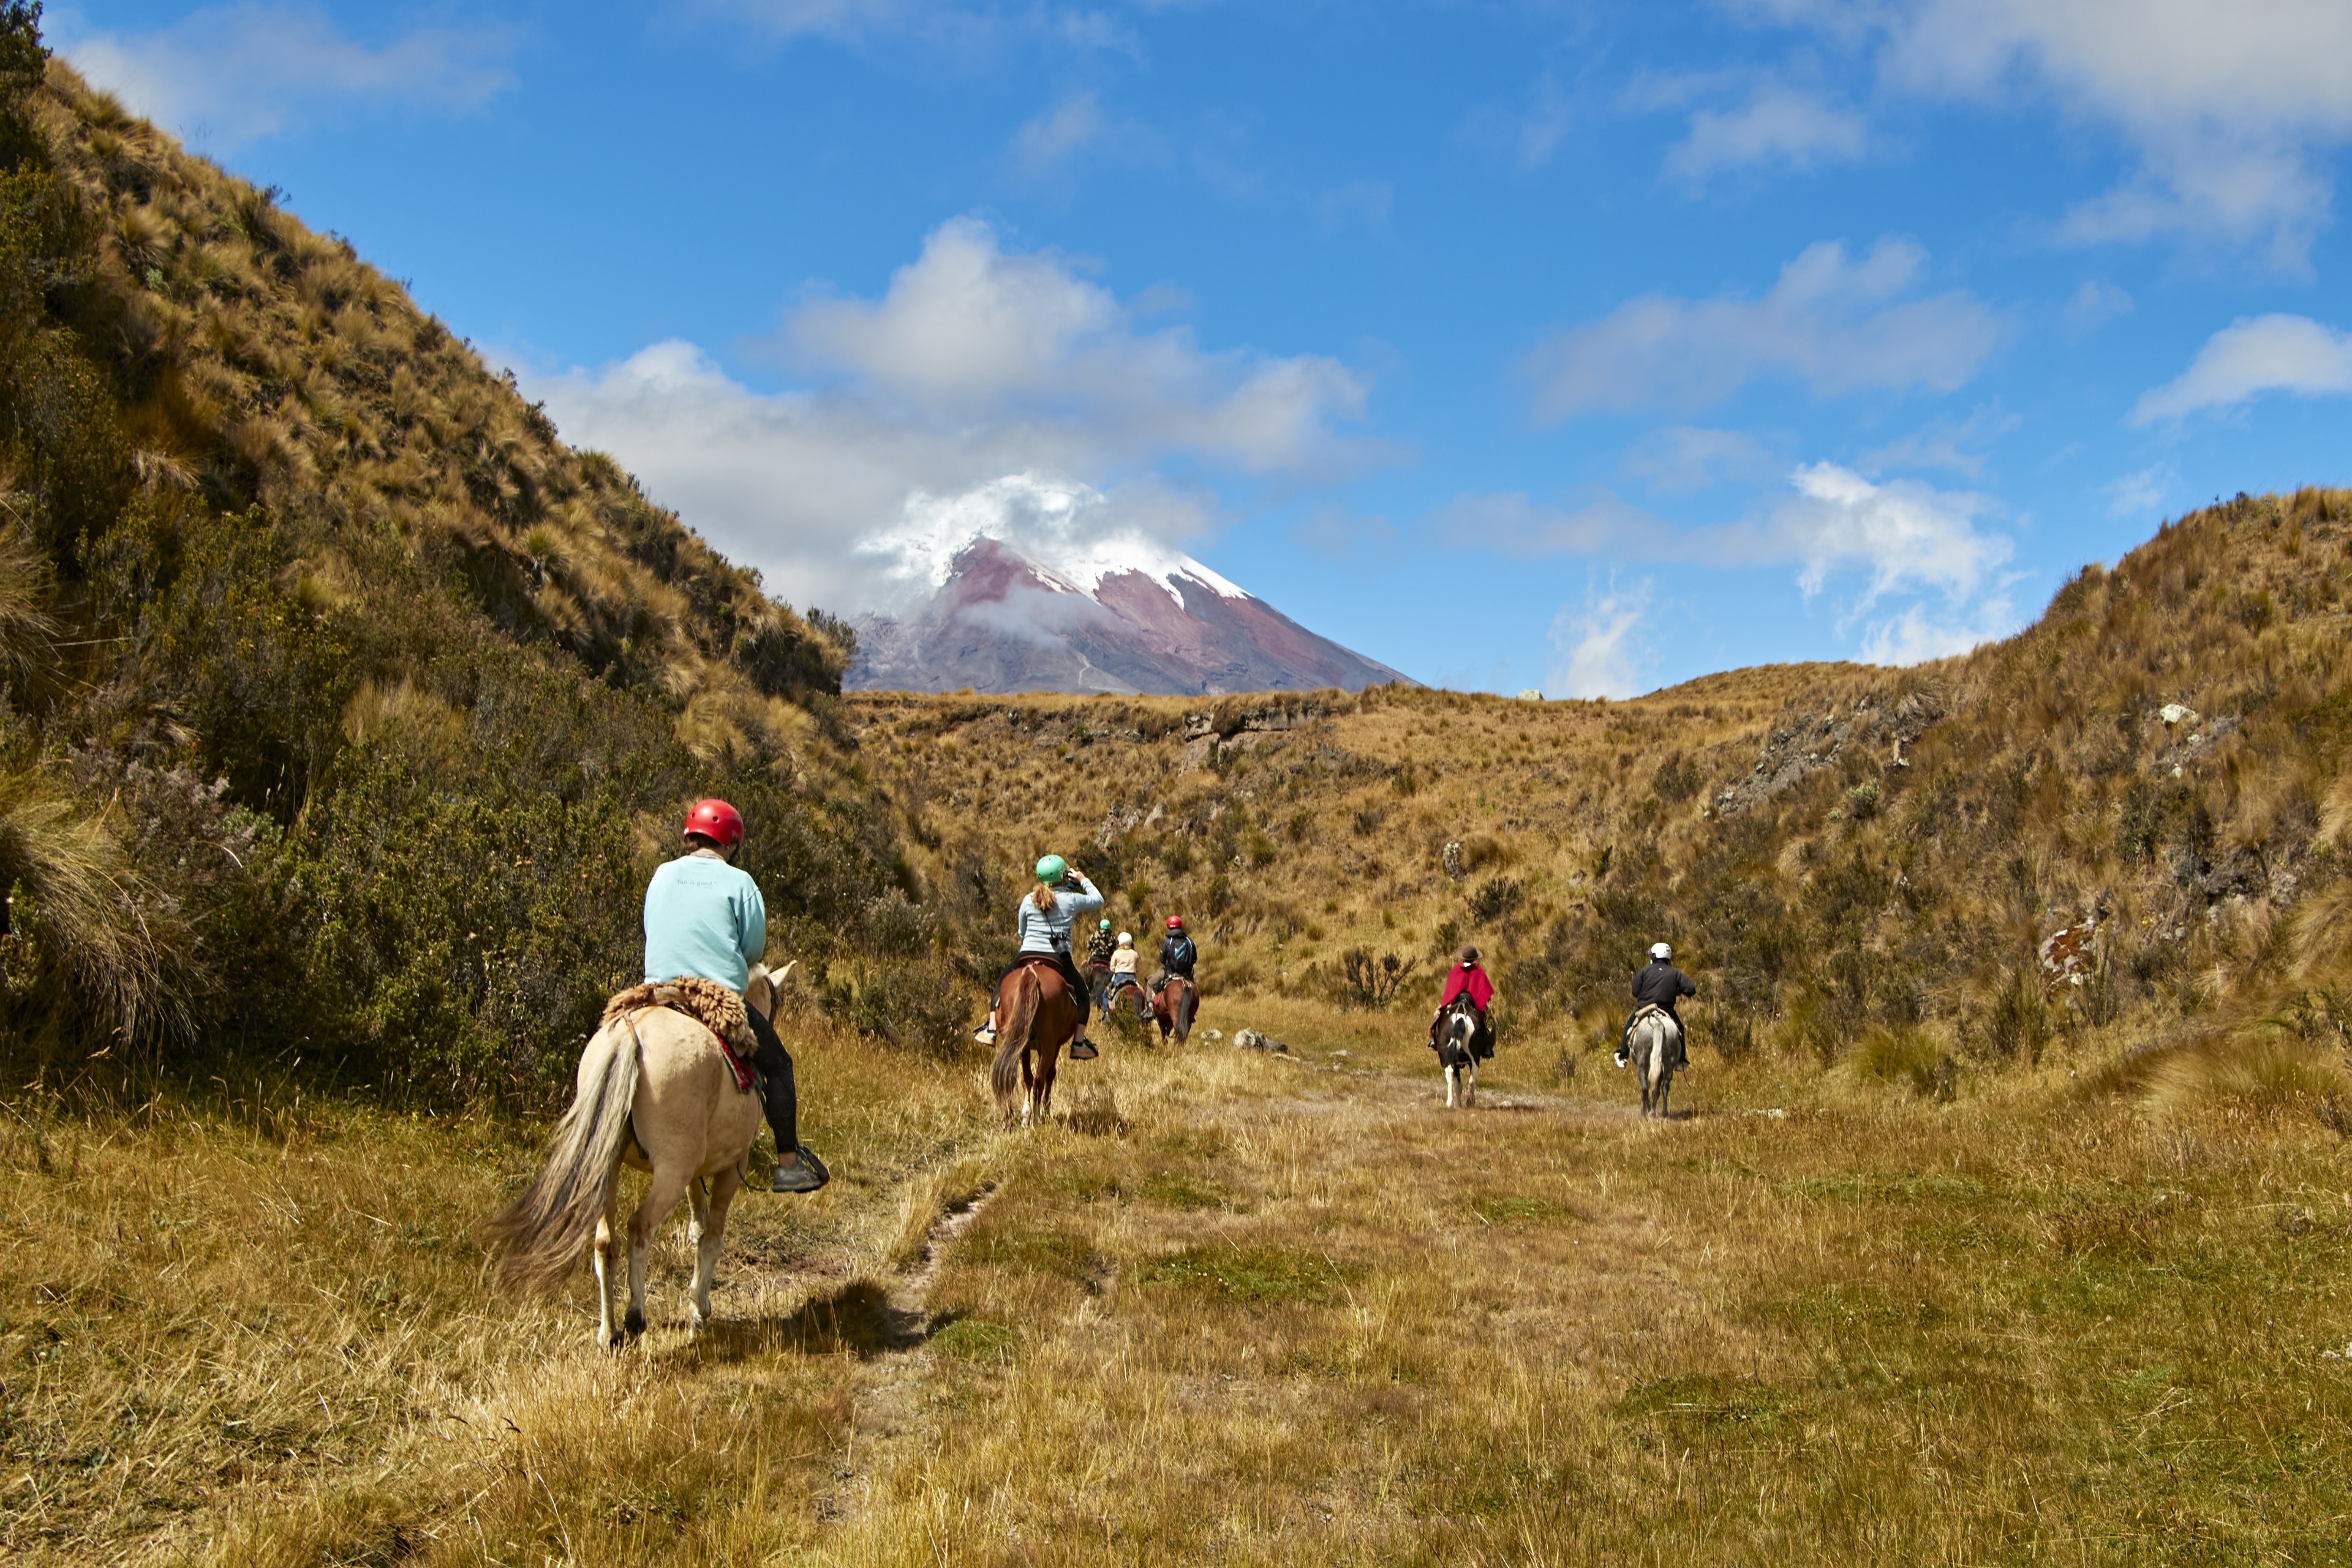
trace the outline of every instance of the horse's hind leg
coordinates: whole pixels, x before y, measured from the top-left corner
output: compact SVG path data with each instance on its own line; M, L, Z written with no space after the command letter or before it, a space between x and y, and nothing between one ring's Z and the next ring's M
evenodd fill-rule
M688 1240L695 1252L695 1263L689 1289L689 1313L692 1326L699 1328L709 1317L707 1239L710 1202L709 1184L698 1175L688 1182L687 1194L690 1207Z
M1464 1102L1465 1108L1474 1108L1475 1103L1477 1067L1475 1056L1466 1065L1465 1069L1465 1085Z
M743 1180L740 1165L721 1173L710 1184L707 1204L701 1200L702 1185L698 1183L690 1190L697 1197L696 1233L697 1259L691 1296L694 1322L698 1328L709 1322L712 1314L709 1293L715 1282L716 1260L721 1249L728 1211Z
M1446 1109L1455 1109L1457 1102L1458 1068L1447 1063L1443 1069L1446 1091Z
M598 1345L613 1348L625 1337L616 1329L614 1319L614 1301L619 1283L617 1278L617 1181L607 1194L604 1214L600 1217L592 1251L599 1307Z
M672 1212L688 1186L689 1179L682 1171L656 1164L646 1196L631 1216L628 1227L630 1305L624 1327L632 1335L642 1332L646 1327L645 1293L647 1255L651 1235L656 1226Z

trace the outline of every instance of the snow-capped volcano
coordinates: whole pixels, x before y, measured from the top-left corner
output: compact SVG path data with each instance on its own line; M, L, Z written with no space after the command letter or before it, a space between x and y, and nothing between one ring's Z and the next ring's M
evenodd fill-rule
M1081 527L1088 489L1045 489L1024 478L998 482L1015 487L1030 526L999 530L1013 498L992 487L940 503L919 497L904 529L871 547L890 558L903 608L858 619L860 651L845 684L857 689L1108 692L1175 694L1363 687L1404 677L1316 635L1181 551L1127 529L1087 538Z

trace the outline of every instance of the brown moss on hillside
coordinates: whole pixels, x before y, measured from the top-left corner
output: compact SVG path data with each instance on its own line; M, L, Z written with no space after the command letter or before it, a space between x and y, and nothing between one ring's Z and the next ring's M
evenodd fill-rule
M52 59L46 89L26 107L58 175L81 196L82 219L95 228L95 326L132 394L123 417L131 471L152 490L194 490L224 508L254 502L306 525L302 565L331 599L363 599L376 576L374 556L388 541L437 574L455 574L501 627L561 648L604 679L657 684L693 714L688 733L707 746L743 742L745 729L780 721L759 699L837 689L846 653L833 638L763 593L757 573L728 563L604 455L565 447L541 410L337 237L315 234L256 187L200 159Z

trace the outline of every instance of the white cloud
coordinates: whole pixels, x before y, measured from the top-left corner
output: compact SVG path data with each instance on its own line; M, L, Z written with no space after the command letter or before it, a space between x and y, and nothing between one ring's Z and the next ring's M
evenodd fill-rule
M2104 279L2085 280L2070 299L2063 313L2068 331L2077 336L2084 335L2109 321L2129 313L2136 307L2131 294Z
M2158 465L2117 478L2101 488L2101 493L2107 497L2109 514L2118 517L2143 517L2160 510L2179 481L2177 474L2169 465Z
M1473 111L1465 120L1459 133L1464 140L1492 154L1517 163L1522 170L1534 170L1549 163L1572 125L1572 105L1555 77L1547 71L1536 82L1525 109L1487 106Z
M1972 615L1955 618L1937 617L1916 602L1896 616L1871 627L1859 654L1864 662L1884 666L1907 666L1969 652L1979 645L2003 637L2017 629L2018 622L2009 599L2000 595L1983 602Z
M1040 5L944 4L938 0L687 0L691 9L736 20L782 42L812 36L854 45L883 37L912 37L943 48L968 50L1016 32L1065 43L1080 49L1139 52L1133 31L1104 10Z
M2022 424L2022 419L1994 403L1977 408L1963 421L1938 417L1918 430L1864 453L1859 464L1865 472L1875 473L1890 468L1947 469L1974 479L1981 474L1988 458L1982 448Z
M1099 138L1108 127L1096 93L1089 92L1069 98L1051 110L1024 124L1013 138L1013 153L1024 171L1035 177L1059 168L1070 156Z
M1993 504L1984 497L1906 481L1876 483L1844 467L1824 462L1799 467L1788 476L1793 495L1741 521L1682 531L1608 494L1577 509L1543 506L1520 494L1460 497L1432 515L1427 524L1436 537L1454 548L1483 548L1520 558L1563 553L1692 563L1717 569L1793 564L1796 584L1810 600L1851 573L1864 579L1843 616L1843 631L1891 598L1916 602L1866 630L1864 648L1878 662L1906 662L1979 641L2012 619L2000 574L2015 550L2011 539L1979 525ZM1620 645L1605 636L1594 644L1595 651ZM1616 622L1582 617L1604 631Z
M1332 471L1362 460L1365 448L1335 434L1332 422L1360 417L1370 384L1332 358L1203 352L1181 326L1139 334L1130 310L1053 253L1007 254L985 223L960 217L933 231L918 259L897 271L882 300L821 300L801 306L788 319L786 338L808 360L843 371L920 416L955 421L981 415L1057 422L1079 429L1108 457L1184 449L1252 471Z
M1360 413L1367 384L1331 360L1204 352L1181 330L1137 333L1129 307L1053 255L1007 255L984 226L961 219L936 231L880 300L818 300L788 315L786 338L835 378L821 389L765 393L743 384L692 343L668 341L603 369L524 376L570 441L609 450L642 478L649 492L734 557L760 566L785 597L850 613L891 605L908 591L903 546L940 517L990 514L1025 537L1067 546L1055 520L1076 519L1089 538L1178 543L1211 532L1219 520L1216 498L1157 479L1151 465L1180 456L1215 469L1300 475L1347 471L1377 455L1333 428Z
M1780 461L1763 442L1743 432L1678 426L1650 432L1630 449L1623 459L1625 469L1647 480L1652 489L1666 492L1691 491L1728 480L1754 481L1768 478L1780 469Z
M2014 552L2011 540L1977 528L1975 519L1991 507L1985 498L1906 481L1874 483L1842 466L1822 462L1798 468L1790 478L1798 496L1774 510L1766 535L1799 562L1798 585L1809 597L1821 592L1832 573L1853 569L1867 570L1871 580L1858 605L1864 610L1888 594L1934 589L1953 601L1971 597Z
M2080 241L2137 239L2173 231L2263 247L2278 267L2304 269L2312 236L2326 221L2333 188L2326 154L2352 135L2352 7L2337 0L1767 0L1756 8L1848 41L1882 37L1881 75L1889 86L1933 95L1995 99L2024 92L2054 103L2068 116L2113 125L2140 156L2141 172L2117 191L2074 209L2063 231Z
M1644 688L1641 673L1646 658L1641 633L1653 601L1653 584L1647 578L1621 590L1612 579L1606 592L1590 589L1581 604L1563 607L1556 616L1550 632L1556 656L1546 682L1548 692L1554 697L1624 699L1638 695Z
M1664 165L1666 174L1696 185L1725 171L1772 163L1801 171L1825 163L1857 161L1865 154L1866 122L1863 116L1790 88L1767 85L1757 89L1745 106L1727 110L1702 110L1693 114L1687 137L1669 150Z
M1755 377L1785 376L1804 380L1818 396L1862 389L1955 389L1973 377L2004 334L2001 316L1965 289L1910 300L1926 264L1926 252L1909 241L1883 239L1857 261L1838 242L1815 243L1787 265L1772 288L1759 299L1729 294L1696 301L1654 294L1630 301L1598 321L1556 332L1531 353L1526 366L1538 383L1535 404L1538 417L1552 422L1596 410L1671 406L1697 407L1718 402Z
M1679 555L1688 536L1677 535L1665 521L1605 492L1595 500L1575 509L1542 505L1519 491L1487 495L1463 495L1434 510L1428 522L1439 538L1454 547L1482 549L1522 560L1557 554L1630 553L1639 550Z
M1336 506L1325 505L1315 509L1293 525L1289 531L1292 540L1313 552L1337 562L1350 563L1360 556L1385 555L1392 552L1400 538L1399 531L1382 515L1359 515Z
M2352 336L2300 315L2271 314L2239 321L2213 334L2180 377L2142 395L2130 413L2129 423L2136 426L2179 419L2203 409L2234 407L2271 390L2307 396L2352 394Z
M77 11L60 10L47 23L51 41L85 78L195 144L225 150L280 131L299 118L363 103L462 113L478 110L514 81L505 63L514 48L514 36L504 28L418 29L373 46L344 37L320 9L247 4L199 10L166 28L142 34L100 29Z

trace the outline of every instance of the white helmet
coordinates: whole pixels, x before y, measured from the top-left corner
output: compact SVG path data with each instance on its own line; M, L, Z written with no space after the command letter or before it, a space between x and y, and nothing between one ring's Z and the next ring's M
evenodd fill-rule
M1119 931L1117 937L1117 944L1123 947L1132 945L1132 935L1126 931Z
M1663 961L1671 960L1672 952L1669 943L1660 942L1652 945L1649 951L1651 958Z

